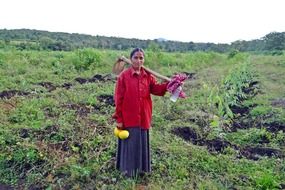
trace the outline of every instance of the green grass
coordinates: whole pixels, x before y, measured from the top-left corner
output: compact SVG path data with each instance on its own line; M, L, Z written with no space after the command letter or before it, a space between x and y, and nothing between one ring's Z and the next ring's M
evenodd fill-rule
M167 93L165 97L153 97L154 104L152 128L150 132L151 137L152 173L142 178L126 179L115 169L116 139L113 135L114 122L111 118L115 108L101 97L113 97L115 80L80 84L75 78L91 79L96 73L104 76L110 74L113 64L120 55L128 56L128 52L105 50L86 49L70 52L32 51L19 51L7 49L0 49L0 93L11 90L17 90L29 93L0 99L0 184L6 184L19 189L37 188L42 189L136 189L143 185L150 189L281 189L285 184L285 168L284 157L260 156L258 160L248 159L233 147L229 146L219 152L209 150L205 142L219 139L240 147L259 147L276 149L284 153L284 132L280 131L273 132L269 130L267 123L285 124L284 107L272 106L272 101L284 98L285 90L285 56L257 55L246 53L238 53L231 56L210 52L171 53L146 51L147 66L167 76L181 72L195 73L194 78L184 83L184 90L187 95L187 99L180 99L175 103L171 102ZM232 121L218 114L218 109L209 97L215 89L223 89L223 81L244 63L250 65L260 86L260 93L240 103L244 106L252 106L246 115L234 115ZM196 132L200 139L201 144L181 138L173 131L183 127L190 128ZM235 119L242 123L250 124L249 128L232 130ZM49 82L57 88L50 90L38 83ZM65 83L71 84L70 88L61 87ZM269 140L266 144L263 139Z

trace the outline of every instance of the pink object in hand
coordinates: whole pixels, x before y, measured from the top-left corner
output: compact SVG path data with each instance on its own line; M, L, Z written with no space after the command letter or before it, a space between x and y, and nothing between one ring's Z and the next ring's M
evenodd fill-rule
M167 91L171 93L171 94L175 94L174 93L178 87L182 86L184 80L185 81L188 77L185 75L187 74L177 74L173 76L167 86ZM180 98L184 98L186 97L185 93L181 90L179 96Z

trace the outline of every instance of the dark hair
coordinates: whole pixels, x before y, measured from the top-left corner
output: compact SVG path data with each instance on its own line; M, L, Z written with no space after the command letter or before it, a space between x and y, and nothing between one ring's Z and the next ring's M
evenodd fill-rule
M135 53L138 52L142 52L143 54L144 55L145 55L144 50L141 48L135 48L135 50L134 48L130 54L130 58L132 58Z

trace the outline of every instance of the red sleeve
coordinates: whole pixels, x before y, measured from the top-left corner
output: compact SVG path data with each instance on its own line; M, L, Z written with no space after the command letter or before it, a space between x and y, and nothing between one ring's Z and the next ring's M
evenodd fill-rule
M121 75L118 79L116 83L114 98L115 102L115 113L113 114L113 118L116 119L117 123L123 123L122 111L122 107L124 96L125 88L123 80L123 76Z
M169 82L165 82L160 84L158 83L157 82L155 78L151 75L150 78L151 76L150 81L150 90L151 94L153 94L159 96L164 96L167 90L167 86Z

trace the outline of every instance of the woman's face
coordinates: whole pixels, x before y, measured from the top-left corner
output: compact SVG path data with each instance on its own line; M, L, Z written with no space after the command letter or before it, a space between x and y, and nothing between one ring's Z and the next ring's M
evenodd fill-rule
M144 62L144 56L143 52L138 52L140 51L136 52L135 52L131 59L133 68L136 70L139 70L143 64Z

